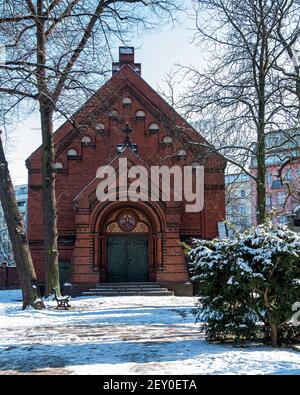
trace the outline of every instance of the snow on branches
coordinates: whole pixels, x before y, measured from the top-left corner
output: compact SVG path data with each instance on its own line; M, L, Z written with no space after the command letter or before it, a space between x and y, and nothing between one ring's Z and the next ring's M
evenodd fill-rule
M196 312L198 319L205 319L207 323L206 329L207 337L211 340L223 340L232 339L237 340L258 338L262 340L271 338L272 345L277 346L278 342L289 341L299 336L299 330L291 325L292 309L292 304L300 300L300 236L296 233L283 226L277 227L269 221L242 234L238 233L233 239L216 239L211 241L203 240L194 241L194 246L188 254L192 269L193 281L199 291L199 307Z

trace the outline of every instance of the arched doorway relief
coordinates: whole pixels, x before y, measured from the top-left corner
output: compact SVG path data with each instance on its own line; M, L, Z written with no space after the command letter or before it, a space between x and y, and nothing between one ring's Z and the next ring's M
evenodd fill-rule
M94 211L93 232L95 236L94 243L94 261L100 273L100 282L123 282L156 281L156 277L157 272L162 270L163 255L163 241L165 225L153 209L140 202L135 204L131 204L118 202L111 202L111 203ZM120 275L118 280L117 268L120 268ZM142 267L147 267L143 272Z

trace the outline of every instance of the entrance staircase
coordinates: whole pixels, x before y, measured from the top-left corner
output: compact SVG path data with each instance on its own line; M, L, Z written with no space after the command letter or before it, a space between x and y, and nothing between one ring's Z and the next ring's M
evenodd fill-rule
M159 283L153 282L129 282L127 283L105 283L97 284L95 288L93 288L88 291L82 293L82 296L131 296L135 295L142 296L170 296L174 295L174 291L170 291L166 288L162 288Z

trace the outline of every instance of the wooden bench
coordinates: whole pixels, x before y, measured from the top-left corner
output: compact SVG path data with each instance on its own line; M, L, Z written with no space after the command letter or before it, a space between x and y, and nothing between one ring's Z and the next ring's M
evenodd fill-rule
M56 309L63 309L67 310L70 306L69 302L71 298L70 296L63 296L61 297L57 296L57 292L55 288L53 288L52 291L54 295L54 299L57 303L57 305Z

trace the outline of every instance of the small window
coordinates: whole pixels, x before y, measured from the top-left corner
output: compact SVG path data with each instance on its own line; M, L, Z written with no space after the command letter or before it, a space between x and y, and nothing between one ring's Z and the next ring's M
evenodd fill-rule
M83 136L81 140L82 144L88 145L91 144L91 138L88 136Z
M121 153L125 148L123 144L118 144L117 147L117 153Z
M280 179L277 179L273 180L271 187L272 190L277 189L281 189L283 188L283 184L282 184Z
M57 170L59 170L63 169L63 165L62 162L57 162L54 164L54 168Z
M246 192L243 188L243 191L242 189L240 194L242 198L245 198L246 196Z
M104 134L105 132L105 125L103 123L99 123L95 125L95 129L98 134Z
M135 65L134 69L136 73L141 73L141 66L139 65Z
M288 224L288 220L287 216L280 216L278 219L278 223L281 225L285 225Z
M179 159L185 159L187 155L186 151L184 149L180 149L177 153L178 160Z
M117 152L118 153L122 153L126 147L122 144L118 144L116 148ZM137 155L138 153L138 145L136 144L132 144L131 147L132 151L136 153Z
M109 113L109 117L114 119L118 118L119 114L117 110L111 110Z
M286 182L292 182L293 180L293 176L292 171L293 170L289 169L288 170L286 173L284 178Z
M112 71L115 72L119 71L120 69L120 68L119 64L113 64L112 67Z
M195 169L199 167L200 167L200 163L195 161L195 163L194 161L191 165L193 169Z
M134 54L134 47L120 47L119 49L119 53L125 55L130 55Z
M123 97L122 103L124 107L128 107L132 105L132 101L129 97L125 97L124 99Z
M67 153L68 156L77 156L78 155L76 150L74 149L69 149Z
M240 210L239 210L241 215L246 215L246 207L244 206L240 206Z
M26 187L20 187L22 188L17 188L16 190L16 194L17 196L27 194L28 192L28 191Z
M155 133L159 131L159 125L155 123L151 123L149 127L149 131L152 133Z
M277 196L277 200L278 204L284 204L286 200L287 197L285 192L279 192Z
M170 136L165 136L163 139L163 143L166 144L172 144L173 142L173 138Z
M139 119L144 119L146 115L146 113L144 111L140 110L136 112L136 118Z
M273 176L272 173L267 173L267 183L269 187L271 185L273 180Z

